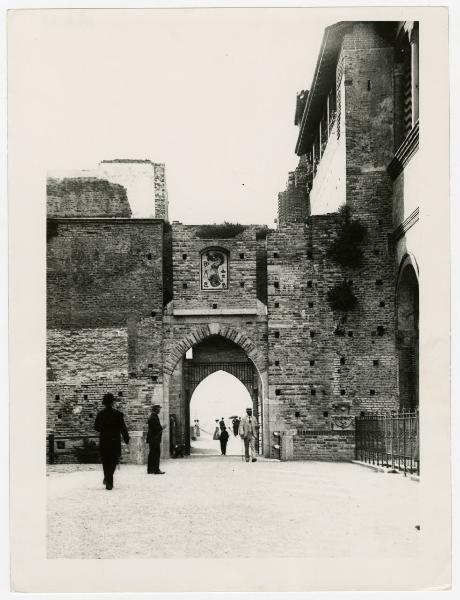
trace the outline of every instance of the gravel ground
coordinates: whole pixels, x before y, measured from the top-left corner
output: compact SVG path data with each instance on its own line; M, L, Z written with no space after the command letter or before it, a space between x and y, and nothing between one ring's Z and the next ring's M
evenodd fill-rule
M123 465L115 472L115 488L108 492L103 485L100 465L58 465L49 467L47 482L48 498L48 558L159 558L182 557L193 558L296 557L413 556L417 553L419 535L418 499L419 484L401 475L382 474L351 463L281 462L261 459L256 463L246 463L236 456L193 456L189 458L162 461L163 476L147 475L144 466Z

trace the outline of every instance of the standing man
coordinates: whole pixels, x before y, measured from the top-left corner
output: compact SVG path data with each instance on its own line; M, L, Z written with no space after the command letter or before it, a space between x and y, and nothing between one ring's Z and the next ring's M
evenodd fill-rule
M161 409L161 405L153 405L152 412L148 421L148 427L147 442L150 447L148 458L147 474L164 474L164 472L160 470L160 460L161 446L162 432L164 428L161 424L158 416Z
M121 441L120 436L122 436L125 443L129 444L129 436L127 428L125 424L123 414L119 411L114 409L113 406L115 399L112 393L106 393L103 397L102 404L106 407L97 413L94 428L100 433L99 442L99 446L104 475L104 483L107 490L113 490L113 475L117 464L121 455Z
M251 452L252 462L256 462L255 441L258 434L258 425L257 420L252 414L252 408L247 408L246 411L247 415L240 420L239 429L239 436L244 440L245 456L246 462L249 462Z
M220 440L221 455L226 455L226 450L229 437L229 435L226 427L225 424L223 428L221 431L220 438L219 442Z

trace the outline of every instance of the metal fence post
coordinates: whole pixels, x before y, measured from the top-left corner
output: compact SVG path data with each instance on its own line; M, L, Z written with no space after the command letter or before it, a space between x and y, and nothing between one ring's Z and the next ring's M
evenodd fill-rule
M372 464L391 466L393 470L401 470L407 477L407 472L420 474L419 447L419 426L418 411L397 413L393 411L389 413L379 413L365 414L355 418L355 459Z

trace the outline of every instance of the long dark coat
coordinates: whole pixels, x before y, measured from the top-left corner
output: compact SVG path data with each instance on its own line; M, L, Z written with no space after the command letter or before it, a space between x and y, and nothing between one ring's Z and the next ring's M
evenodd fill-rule
M148 426L147 443L151 444L155 444L160 442L162 437L163 426L161 424L157 413L152 413L148 420Z
M129 443L129 434L124 419L123 413L111 407L106 407L97 414L94 427L100 434L99 438L101 455L112 456L118 458L121 454L121 435L126 443Z

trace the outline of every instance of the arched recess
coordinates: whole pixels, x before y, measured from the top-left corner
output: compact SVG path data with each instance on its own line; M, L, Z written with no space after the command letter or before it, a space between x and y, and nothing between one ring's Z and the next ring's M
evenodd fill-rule
M253 400L254 409L262 426L260 434L260 449L265 455L269 456L269 430L268 379L266 361L262 354L258 352L254 342L245 334L226 324L212 323L196 326L179 341L173 343L165 353L164 368L164 401L170 412L180 421L182 434L184 443L189 447L189 442L187 426L190 420L189 404L194 388L209 374L218 370L223 370L237 377L247 388ZM188 350L195 347L209 338L224 338L242 349L247 360L243 362L232 363L222 361L218 353L213 361L203 365L192 365L184 358Z
M401 410L414 410L418 408L419 402L419 293L418 270L417 264L413 256L407 254L401 262L399 271L396 292L396 344L399 362L399 397Z
M192 329L179 341L174 343L166 353L164 360L163 372L167 375L171 375L178 361L185 355L187 351L198 343L213 335L218 335L233 342L242 348L256 367L260 375L267 370L266 358L257 349L255 344L247 335L233 327L225 324L214 323L197 326Z

